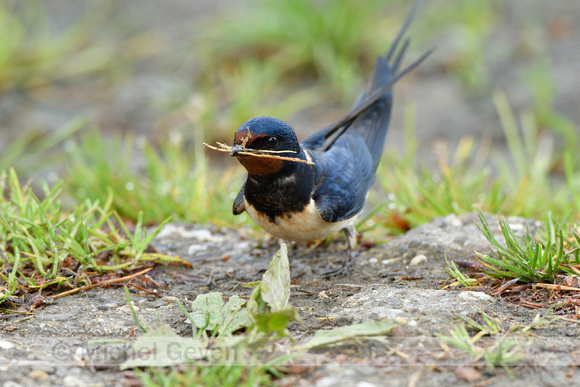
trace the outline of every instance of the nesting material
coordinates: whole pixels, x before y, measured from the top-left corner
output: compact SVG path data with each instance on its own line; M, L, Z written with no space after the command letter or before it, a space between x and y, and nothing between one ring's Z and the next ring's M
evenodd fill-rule
M236 152L237 154L246 155L254 157L259 157L271 159L275 159L288 161L307 164L310 165L314 165L314 162L290 157L281 156L278 154L285 153L297 153L293 151L284 151L262 150L251 149L245 147L245 144L243 144L243 151ZM233 151L233 147L223 143L217 142L218 147L203 143L203 145L210 149L220 152L226 152L230 153Z

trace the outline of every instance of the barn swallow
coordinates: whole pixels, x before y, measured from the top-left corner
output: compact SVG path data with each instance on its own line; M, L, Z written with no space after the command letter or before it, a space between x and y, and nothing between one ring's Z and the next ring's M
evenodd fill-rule
M329 272L324 276L343 275L348 271L350 254L356 243L355 218L362 210L383 150L393 103L392 87L400 79L419 65L432 51L427 52L401 72L397 73L410 41L406 39L396 54L397 49L421 2L418 2L410 13L397 36L385 56L378 57L365 91L357 100L350 111L335 123L300 142L291 126L281 120L266 116L253 118L243 123L236 132L231 152L248 172L246 181L233 204L234 216L246 211L259 226L272 235L286 240L307 241L323 238L338 231L344 230L347 237L347 256L339 268ZM270 154L279 153L287 159L257 157L249 154Z

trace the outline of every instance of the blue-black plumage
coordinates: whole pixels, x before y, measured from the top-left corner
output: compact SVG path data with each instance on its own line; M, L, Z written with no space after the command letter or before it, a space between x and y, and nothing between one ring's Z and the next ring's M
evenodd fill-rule
M399 47L404 34L421 3L417 2L386 55L378 58L365 91L357 100L350 111L334 124L316 133L299 143L293 129L287 124L275 118L263 116L254 118L243 123L235 133L233 154L248 171L247 180L234 202L233 211L236 216L246 210L256 223L274 236L289 240L304 241L318 239L340 230L346 231L350 251L354 243L355 231L353 225L356 215L361 212L382 154L390 119L393 102L392 87L397 81L420 64L431 52L426 53L405 69L399 72L399 68L409 44L408 39ZM301 162L271 158L255 157L248 153L268 153L291 158ZM349 256L339 270L327 274L345 274Z

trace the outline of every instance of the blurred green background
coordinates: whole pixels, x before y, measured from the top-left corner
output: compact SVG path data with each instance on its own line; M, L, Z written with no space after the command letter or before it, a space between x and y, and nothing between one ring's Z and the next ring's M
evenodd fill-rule
M0 4L0 131L0 171L14 167L22 180L62 182L69 204L89 198L104 201L112 190L115 208L127 219L136 219L142 209L146 223L158 223L171 214L175 220L233 225L247 220L230 216L231 203L241 184L243 172L229 157L203 149L201 142L229 141L240 123L256 115L272 115L290 123L301 138L341 117L363 88L376 56L385 52L414 2L398 0L291 0L201 1L153 0L117 1L5 0ZM580 186L576 173L580 160L576 154L580 116L580 3L567 0L540 1L427 0L407 34L412 40L407 63L434 46L434 55L395 87L395 107L384 159L378 177L377 191L369 207L377 210L376 220L364 223L369 231L378 225L401 230L425 222L434 216L470 211L476 206L491 211L539 217L550 209L567 218L577 218L580 201L575 193Z

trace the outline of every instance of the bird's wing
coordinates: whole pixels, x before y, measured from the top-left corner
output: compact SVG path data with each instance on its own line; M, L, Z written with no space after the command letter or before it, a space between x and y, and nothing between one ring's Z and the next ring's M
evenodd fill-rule
M319 214L326 222L335 222L350 219L361 211L364 205L367 193L374 180L374 174L372 158L361 137L354 133L349 132L336 141L334 146L326 152L312 152L315 164L315 186L313 192L313 197Z
M238 215L244 212L245 210L245 200L244 198L245 184L244 184L235 199L233 205L233 213L234 215Z

